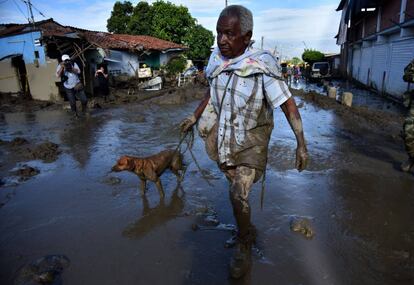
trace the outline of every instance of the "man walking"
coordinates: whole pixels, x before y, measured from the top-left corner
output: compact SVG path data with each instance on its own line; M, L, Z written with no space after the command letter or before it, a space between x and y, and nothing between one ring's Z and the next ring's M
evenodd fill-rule
M82 106L82 113L87 113L87 98L85 94L83 86L79 79L80 69L76 63L71 61L69 55L65 54L62 57L62 61L57 67L56 72L56 76L61 78L63 83L68 101L69 99L71 109L74 115L74 117L78 117L76 105L76 98L80 99Z
M230 199L238 229L236 249L230 262L230 273L233 278L239 278L245 274L250 267L251 259L251 247L256 235L254 226L250 223L250 209L248 198L251 187L262 176L266 166L268 146L273 126L273 109L280 105L297 139L296 160L296 167L300 172L306 167L308 156L302 126L302 121L294 100L281 76L280 68L275 58L268 51L251 49L251 40L253 28L253 20L252 13L247 8L237 5L232 5L225 8L221 13L217 23L217 42L218 46L211 55L206 71L206 75L210 84L210 89L205 98L193 114L181 123L182 131L187 132L198 120L209 103L217 118L213 127L209 130L206 140L207 152L211 158L215 160L230 182Z

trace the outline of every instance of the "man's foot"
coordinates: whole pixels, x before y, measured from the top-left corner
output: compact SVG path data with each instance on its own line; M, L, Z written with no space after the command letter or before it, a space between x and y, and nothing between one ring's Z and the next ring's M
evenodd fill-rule
M239 242L236 247L230 262L230 274L232 278L237 279L241 278L242 277L247 273L251 266L251 244L250 242L244 243Z
M410 158L408 159L404 162L401 165L401 170L404 172L409 172L414 165L414 159Z
M78 113L77 112L73 112L72 114L72 118L74 119L78 119L79 117Z

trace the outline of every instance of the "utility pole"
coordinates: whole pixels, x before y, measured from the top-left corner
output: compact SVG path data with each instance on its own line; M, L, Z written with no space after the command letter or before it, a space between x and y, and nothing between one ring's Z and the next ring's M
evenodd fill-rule
M264 37L265 36L262 36L261 39L261 48L263 51Z
M34 16L32 10L32 5L30 1L31 0L26 0L28 1L23 1L28 7L30 15L31 22L34 27L35 24Z
M229 6L228 5L228 0L225 0L225 7Z

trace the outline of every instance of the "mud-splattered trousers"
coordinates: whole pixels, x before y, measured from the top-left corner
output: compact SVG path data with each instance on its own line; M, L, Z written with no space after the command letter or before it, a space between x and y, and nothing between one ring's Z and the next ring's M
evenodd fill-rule
M236 166L238 167L227 169L222 169L230 183L229 193L234 215L238 228L238 238L241 243L249 243L254 242L256 234L255 227L250 223L251 211L248 198L252 185L262 176L262 171L245 166Z
M87 102L87 98L85 94L84 90L76 91L72 88L73 89L69 89L65 87L65 91L68 99L70 103L71 110L76 113L77 112L76 107L76 99L80 100L82 105L82 111L84 111L86 110Z

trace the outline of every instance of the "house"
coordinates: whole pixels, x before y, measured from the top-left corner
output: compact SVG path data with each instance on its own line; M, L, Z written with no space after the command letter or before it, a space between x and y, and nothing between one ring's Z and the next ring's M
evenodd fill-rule
M94 89L93 81L97 64L106 63L109 73L115 75L138 76L138 70L143 64L154 69L158 69L172 58L177 56L187 49L185 46L148 36L125 35L91 31L69 26L63 26L51 19L30 24L12 24L0 25L0 92L19 92L30 93L33 99L57 101L63 100L61 82L54 74L62 54L69 54L75 60L82 70L82 75L86 92L92 94Z
M340 54L338 53L324 53L325 59L329 64L331 70L330 72L333 78L337 78L340 77Z
M402 80L404 67L414 58L414 0L341 0L337 10L342 12L337 40L337 44L341 46L341 73L349 78L353 78L368 87L374 89L383 94L387 94L400 100L402 95L410 86Z

